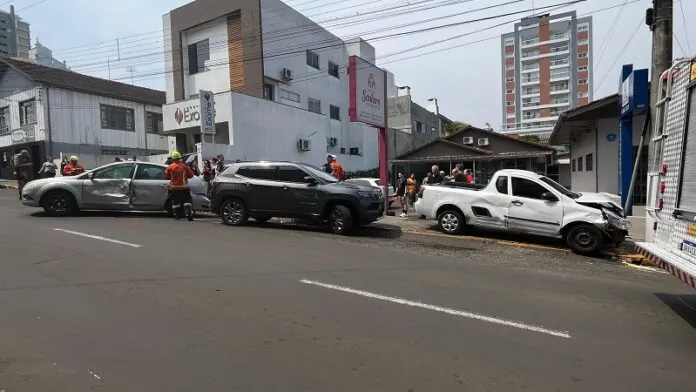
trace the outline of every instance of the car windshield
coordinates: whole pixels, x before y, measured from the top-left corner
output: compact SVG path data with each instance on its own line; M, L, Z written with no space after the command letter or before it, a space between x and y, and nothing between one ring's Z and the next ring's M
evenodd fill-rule
M309 165L303 164L302 166L304 170L308 171L309 172L316 177L317 177L324 181L331 183L338 182L338 179L316 167Z
M570 198L575 199L579 198L581 195L578 193L573 192L547 177L541 177L540 180L553 188L557 191Z

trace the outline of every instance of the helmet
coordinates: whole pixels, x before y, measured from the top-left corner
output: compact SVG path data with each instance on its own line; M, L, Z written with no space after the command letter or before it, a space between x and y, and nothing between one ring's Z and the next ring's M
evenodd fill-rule
M177 151L173 151L171 155L172 160L180 160L182 157L182 155Z
M70 161L75 162L79 161L79 158L78 157L73 155L73 156L70 157Z

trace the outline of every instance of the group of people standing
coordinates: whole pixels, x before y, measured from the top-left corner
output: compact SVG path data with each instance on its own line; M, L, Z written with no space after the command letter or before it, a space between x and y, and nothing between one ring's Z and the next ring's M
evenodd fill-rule
M401 217L407 217L409 211L415 211L414 206L417 199L417 194L418 186L415 174L412 172L409 178L405 178L403 174L399 173L398 178L395 201L399 201L402 209ZM440 170L437 165L432 165L431 170L423 180L422 184L430 185L448 182L474 183L474 177L472 169L464 169L462 164L457 164L450 175L445 175L445 172Z
M27 150L22 150L14 155L11 162L13 173L18 186L19 197L21 200L22 188L34 177L33 173L34 167L33 161L31 156ZM78 156L72 156L69 158L63 157L60 168L60 173L64 176L75 176L84 173L84 167L80 164ZM58 168L51 156L47 156L45 161L37 172L38 178L51 178L57 176Z

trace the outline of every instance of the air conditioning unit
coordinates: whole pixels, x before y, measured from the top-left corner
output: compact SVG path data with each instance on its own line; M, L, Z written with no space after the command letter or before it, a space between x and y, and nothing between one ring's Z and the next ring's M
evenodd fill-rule
M490 143L488 138L479 138L478 141L478 146L488 146Z
M472 137L463 137L462 139L462 143L465 145L473 145L474 143L474 138Z
M289 81L293 79L294 75L292 70L287 68L283 68L281 74L281 76L282 80L287 81Z
M338 139L335 137L327 137L327 143L329 146L330 147L335 147L338 143Z
M297 142L297 150L301 152L308 151L312 150L311 149L311 140L307 139L299 139Z

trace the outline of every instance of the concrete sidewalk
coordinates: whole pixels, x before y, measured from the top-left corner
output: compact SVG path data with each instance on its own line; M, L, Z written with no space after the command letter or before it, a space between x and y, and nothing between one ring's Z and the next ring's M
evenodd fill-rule
M14 180L10 180L0 179L0 189L17 189L17 182Z

